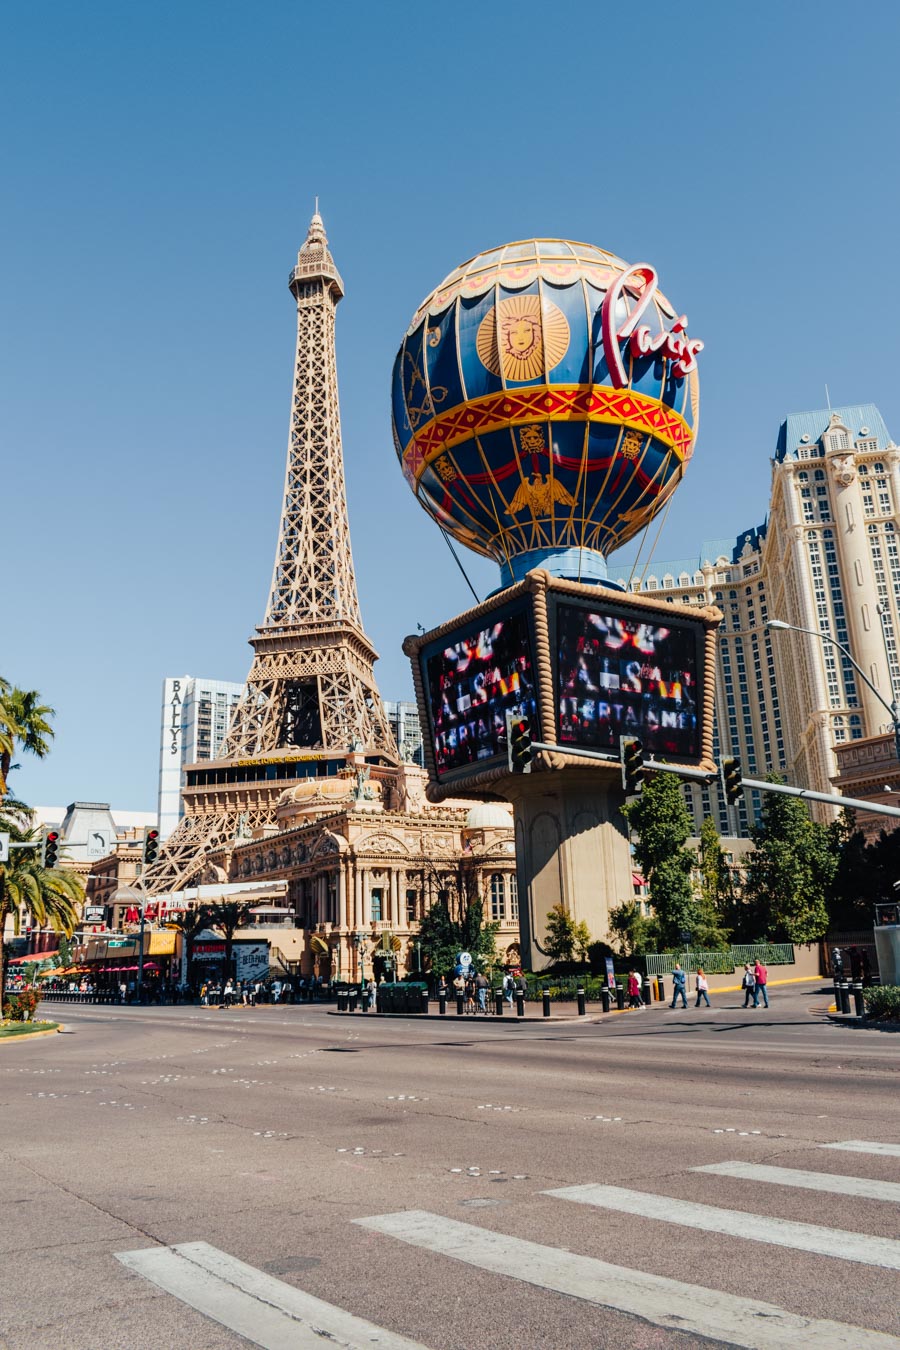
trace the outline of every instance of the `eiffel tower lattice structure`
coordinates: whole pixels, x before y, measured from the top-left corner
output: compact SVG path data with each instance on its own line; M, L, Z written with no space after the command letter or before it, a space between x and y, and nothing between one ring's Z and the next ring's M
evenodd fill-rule
M288 283L297 303L298 326L284 497L272 582L264 621L250 641L255 653L242 698L236 706L218 758L186 768L185 814L153 865L139 879L146 896L183 888L186 883L217 879L209 864L258 826L273 823L277 798L299 778L348 772L347 755L363 752L376 769L397 766L398 754L373 673L377 653L363 630L352 560L343 465L335 351L335 311L344 287L329 249L322 219L316 211Z

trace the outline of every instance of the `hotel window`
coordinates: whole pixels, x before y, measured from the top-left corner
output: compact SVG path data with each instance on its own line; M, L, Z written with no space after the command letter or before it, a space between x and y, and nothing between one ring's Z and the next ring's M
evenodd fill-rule
M502 873L495 873L491 875L490 887L491 909L491 921L502 921L504 917L504 881Z
M512 921L517 921L519 917L518 894L517 885L517 877L516 873L511 873L509 879L510 903L510 917Z
M383 888L373 888L370 895L371 920L374 922L382 922Z
M416 889L406 889L406 908L407 924L411 925L417 921L418 917L418 907L417 903L418 895Z

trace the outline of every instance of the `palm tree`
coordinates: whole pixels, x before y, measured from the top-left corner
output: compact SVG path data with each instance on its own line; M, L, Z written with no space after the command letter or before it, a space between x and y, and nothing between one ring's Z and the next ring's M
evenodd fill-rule
M0 676L0 802L6 796L8 776L17 747L42 759L48 754L54 733L50 720L55 714L54 709L42 703L40 694L36 690L26 691L12 685Z
M225 940L225 950L224 973L226 977L234 975L232 960L234 933L247 921L255 901L218 901L208 906L206 912L208 925L222 933Z
M50 927L70 938L79 920L80 908L84 898L83 883L74 871L44 867L40 862L37 830L20 828L14 817L6 816L0 822L14 843L34 843L36 847L11 850L8 861L0 865L0 939L4 933L8 918L12 916L14 932L18 934L22 911L28 912L38 927ZM0 992L4 987L5 977L2 944L0 940Z
M201 905L195 908L193 904L189 904L186 910L173 912L166 920L166 927L182 932L182 961L181 965L182 983L187 983L189 951L190 945L195 937L210 924L210 913L208 905Z

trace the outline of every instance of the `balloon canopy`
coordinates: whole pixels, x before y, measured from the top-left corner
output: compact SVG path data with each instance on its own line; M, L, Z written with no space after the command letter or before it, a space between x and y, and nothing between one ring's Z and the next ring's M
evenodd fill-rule
M647 525L676 488L694 448L699 410L697 355L704 344L687 336L687 319L659 292L655 270L648 263L633 266L595 246L543 239L513 243L480 255L454 270L418 309L396 357L392 382L393 436L403 471L422 506L457 541L500 562L504 585L539 565L560 576L599 581L606 577L605 558Z

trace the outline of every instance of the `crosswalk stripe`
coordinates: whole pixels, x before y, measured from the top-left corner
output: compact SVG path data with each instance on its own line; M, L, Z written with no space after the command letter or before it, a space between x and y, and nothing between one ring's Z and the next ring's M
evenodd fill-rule
M610 1310L625 1313L659 1327L707 1337L748 1350L900 1350L900 1338L841 1323L801 1316L767 1303L623 1267L477 1227L425 1211L406 1211L354 1220L359 1225L436 1254L445 1255L484 1271L514 1278L537 1287L567 1295Z
M823 1192L885 1201L900 1202L900 1183L879 1181L874 1179L824 1173L784 1167L756 1164L737 1161L728 1161L690 1168L693 1172L706 1173Z
M115 1253L120 1263L191 1307L265 1350L321 1350L325 1343L338 1350L427 1350L418 1342L396 1335L270 1276L205 1243L198 1242Z
M820 1144L819 1148L864 1153L880 1156L900 1157L900 1144L883 1143L861 1140L848 1140L836 1142Z
M660 1195L598 1184L589 1184L551 1190L543 1193L554 1197L674 1224L896 1270L900 1270L900 1241L740 1211L734 1211Z

